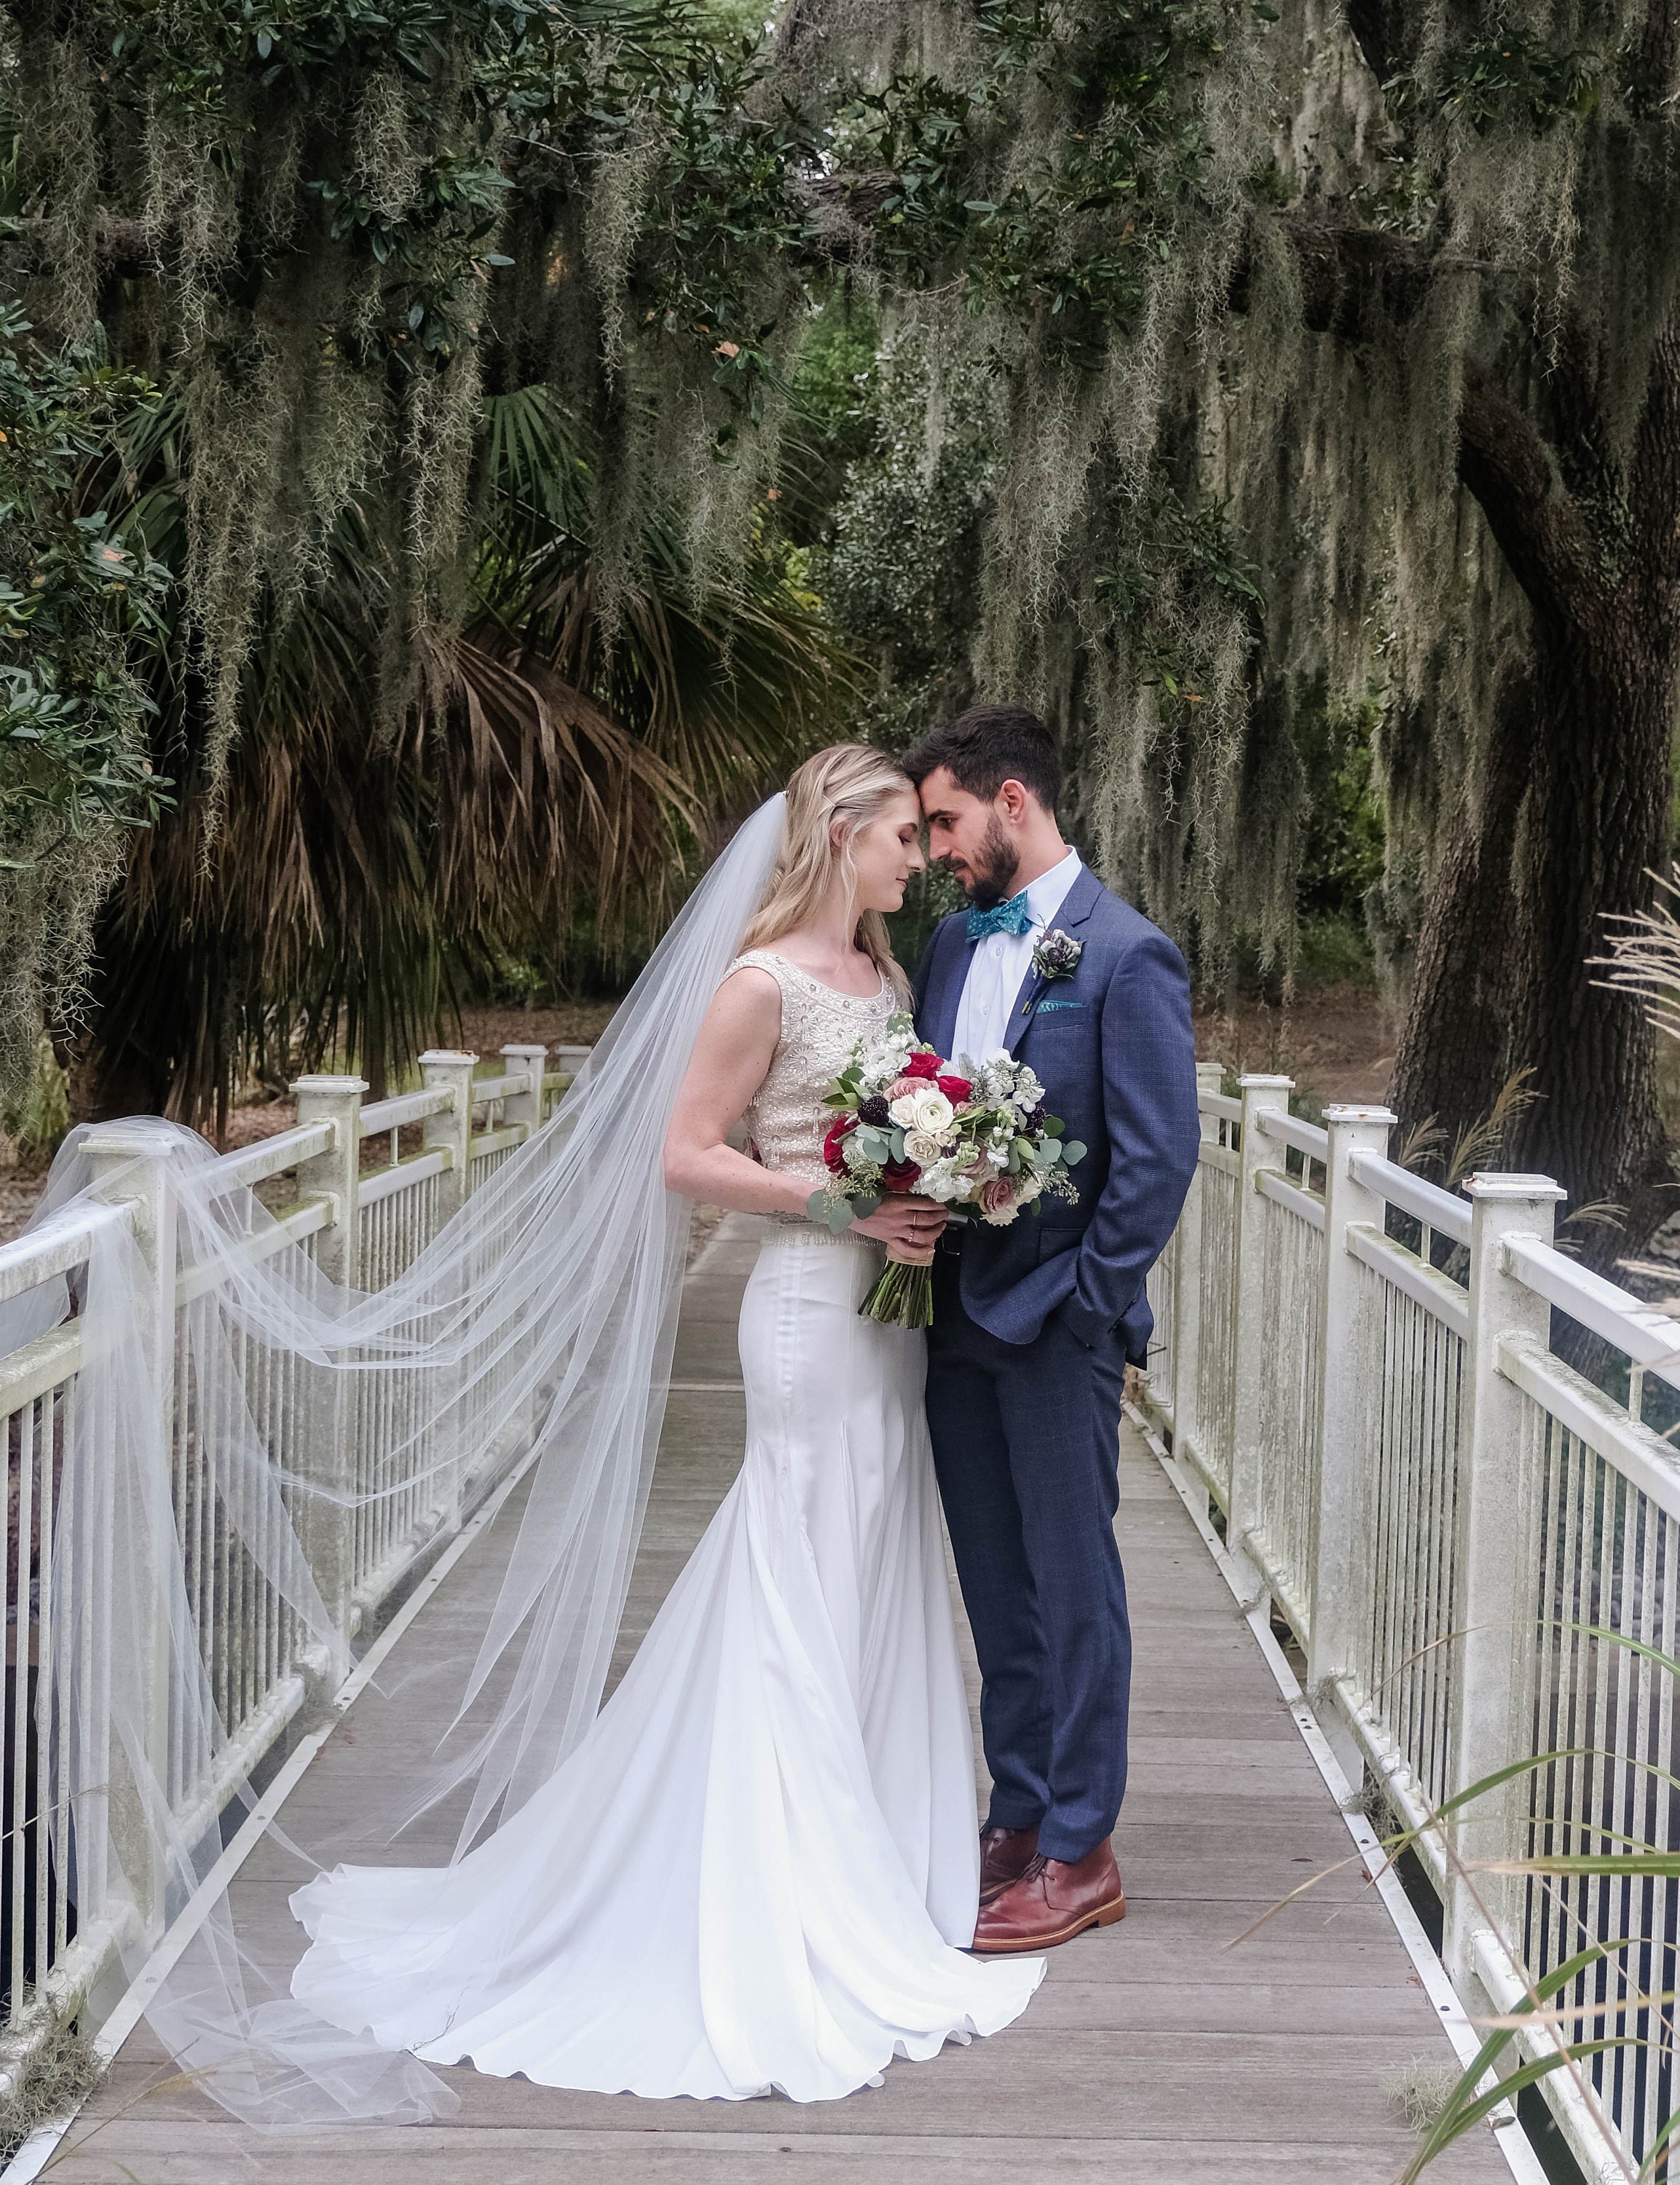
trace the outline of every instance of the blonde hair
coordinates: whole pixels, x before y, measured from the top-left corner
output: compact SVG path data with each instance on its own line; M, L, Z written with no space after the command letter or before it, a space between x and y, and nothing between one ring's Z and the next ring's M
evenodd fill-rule
M746 930L742 952L767 947L809 921L826 897L838 870L850 886L855 878L851 846L859 831L877 819L893 799L913 787L896 762L870 746L846 743L823 749L803 763L788 780L782 847L762 902ZM859 914L855 943L871 958L907 1007L913 998L909 980L893 956L882 914L871 909Z

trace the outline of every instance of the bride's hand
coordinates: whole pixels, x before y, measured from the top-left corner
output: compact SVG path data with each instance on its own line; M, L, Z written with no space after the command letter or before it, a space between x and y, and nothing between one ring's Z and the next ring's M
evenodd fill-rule
M929 1265L932 1260L936 1243L948 1219L946 1210L936 1202L915 1195L888 1196L873 1215L852 1221L852 1230L886 1244L888 1259L907 1265Z

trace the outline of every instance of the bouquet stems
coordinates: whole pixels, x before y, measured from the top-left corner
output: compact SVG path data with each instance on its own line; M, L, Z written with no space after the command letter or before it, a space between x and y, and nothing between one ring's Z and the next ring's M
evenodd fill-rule
M930 1266L907 1264L890 1260L859 1309L860 1315L885 1325L914 1329L930 1327L933 1316L932 1271Z

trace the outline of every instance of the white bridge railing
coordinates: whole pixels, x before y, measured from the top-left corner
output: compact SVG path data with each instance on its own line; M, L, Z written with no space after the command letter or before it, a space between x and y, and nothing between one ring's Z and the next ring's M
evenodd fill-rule
M0 1719L0 2091L8 2083L53 2015L79 2008L110 1967L117 1907L103 1892L100 1843L73 1841L69 1815L42 1810L42 1748L47 1736L88 1735L87 1723L38 1719L49 1684L62 1696L70 1680L41 1674L87 1640L56 1613L53 1546L65 1521L64 1456L77 1396L81 1332L75 1317L0 1361L0 1407L8 1450L7 1676ZM155 1162L119 1121L89 1134L95 1168L114 1178L107 1206L77 1209L0 1249L0 1302L83 1268L101 1222L130 1224L155 1290L156 1385L169 1391L173 1496L191 1603L226 1742L211 1759L171 1721L165 1774L178 1815L217 1811L275 1747L327 1670L327 1651L309 1636L226 1515L215 1422L198 1417L191 1383L193 1319L211 1307L171 1266ZM298 1126L222 1157L216 1167L230 1188L261 1188L277 1219L250 1248L268 1254L299 1242L336 1281L377 1290L407 1266L455 1206L544 1120L571 1075L547 1070L544 1046L511 1045L499 1077L475 1076L476 1055L441 1050L422 1057L423 1089L366 1105L360 1078L320 1076L297 1081ZM341 1492L306 1496L297 1518L324 1601L347 1635L366 1629L497 1484L516 1450L483 1451L464 1478L431 1467L382 1375L315 1385L302 1362L243 1360L247 1404L277 1467ZM421 1126L421 1149L400 1154L401 1126ZM364 1165L370 1140L387 1158ZM560 1050L572 1068L585 1049Z
M1320 1128L1288 1115L1289 1079L1244 1076L1239 1099L1220 1096L1218 1065L1198 1065L1203 1139L1197 1175L1177 1232L1149 1279L1157 1322L1146 1395L1181 1468L1206 1487L1215 1521L1305 1651L1310 1703L1354 1781L1373 1780L1404 1824L1424 1829L1416 1849L1442 1902L1444 1959L1472 2016L1513 2010L1530 1982L1594 1943L1622 1944L1556 1999L1591 2011L1566 2029L1580 2042L1626 2041L1543 2082L1555 2115L1589 2178L1630 2177L1676 2103L1672 1997L1680 1965L1680 1882L1655 1875L1523 1876L1489 1869L1521 1855L1591 1856L1680 1847L1680 1752L1675 1679L1640 1648L1680 1653L1680 1460L1644 1420L1649 1382L1680 1389L1680 1325L1557 1250L1552 1240L1558 1188L1545 1177L1482 1174L1454 1194L1391 1163L1387 1109L1332 1105ZM1628 1400L1619 1404L1552 1352L1554 1307L1627 1361ZM1546 1752L1560 1755L1432 1830L1428 1817L1469 1785Z

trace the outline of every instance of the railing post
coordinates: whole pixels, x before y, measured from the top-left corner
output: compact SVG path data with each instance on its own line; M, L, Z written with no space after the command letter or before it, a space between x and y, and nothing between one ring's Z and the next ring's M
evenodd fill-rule
M1196 1394L1199 1366L1203 1237L1203 1171L1199 1161L1186 1196L1178 1227L1173 1333L1173 1445L1175 1455L1186 1455L1195 1447L1197 1429ZM1198 1094L1218 1094L1223 1081L1223 1065L1216 1062L1199 1062L1195 1065ZM1218 1141L1218 1119L1203 1112L1199 1117L1201 1139L1203 1144Z
M1320 1378L1319 1503L1315 1553L1311 1573L1308 1685L1313 1690L1353 1669L1357 1616L1369 1603L1369 1559L1361 1525L1363 1502L1361 1422L1369 1392L1361 1384L1357 1344L1358 1266L1347 1249L1348 1231L1353 1223L1383 1228L1385 1203L1352 1174L1351 1158L1356 1151L1385 1155L1396 1116L1386 1107L1336 1104L1323 1110L1327 1137L1321 1281L1319 1298ZM1320 1708L1321 1724L1356 1784L1363 1768L1355 1743L1333 1708Z
M328 1367L310 1367L306 1378L308 1415L301 1450L303 1473L320 1491L303 1494L297 1513L299 1535L324 1606L337 1631L349 1637L355 1579L354 1498L357 1485L355 1397L344 1373ZM367 1081L354 1076L310 1075L293 1081L299 1125L326 1121L332 1126L332 1142L326 1151L298 1165L297 1179L300 1200L325 1199L332 1204L332 1218L312 1239L315 1262L329 1279L345 1288L355 1288L359 1278L359 1184L361 1142L360 1110Z
M1239 1080L1242 1098L1240 1166L1236 1198L1236 1253L1231 1473L1226 1544L1229 1551L1248 1562L1247 1540L1263 1524L1264 1461L1261 1400L1266 1348L1278 1334L1267 1308L1263 1255L1264 1204L1255 1180L1260 1167L1281 1163L1281 1152L1269 1146L1257 1119L1262 1109L1286 1109L1294 1081L1281 1075L1247 1074Z
M509 1125L524 1124L526 1139L533 1137L542 1124L543 1080L547 1061L546 1045L515 1043L504 1045L500 1050L510 1076L522 1070L527 1079L527 1090L507 1096L503 1104L503 1120Z
M333 1127L333 1142L324 1153L299 1163L296 1173L299 1200L328 1199L333 1204L332 1219L312 1239L314 1261L330 1279L344 1288L354 1288L358 1279L358 1193L360 1164L360 1104L369 1082L358 1076L309 1075L292 1081L289 1088L296 1099L299 1126L327 1121Z
M145 1361L145 1385L128 1393L137 1417L145 1421L146 1460L158 1467L159 1490L169 1493L175 1424L176 1346L176 1201L170 1171L178 1148L120 1121L94 1126L86 1138L95 1196L110 1204L128 1204L144 1288L138 1333ZM144 1932L160 1931L167 1885L164 1846L148 1819L148 1798L114 1741L109 1753L108 1826L111 1847L131 1890ZM162 1573L142 1573L142 1595L152 1608L149 1629L125 1633L108 1625L106 1644L133 1648L144 1688L143 1705L148 1765L164 1796L171 1796L169 1742L170 1673L169 1596ZM95 1844L78 1840L78 1863L87 1855L83 1870L90 1907L98 1907L104 1891L90 1869L101 1864ZM137 1589L132 1574L126 1588L93 1583L98 1612L109 1615L119 1598L134 1598ZM145 1542L111 1540L104 1544L110 1553L145 1553ZM136 1512L108 1512L114 1523L133 1523ZM87 1829L90 1817L77 1813L78 1829Z
M1455 1558L1460 1576L1453 1619L1460 1666L1448 1777L1451 1795L1531 1752L1527 1707L1539 1611L1536 1500L1523 1425L1523 1396L1499 1369L1498 1346L1505 1337L1525 1336L1545 1348L1550 1336L1549 1304L1506 1271L1504 1243L1516 1234L1550 1243L1561 1188L1549 1178L1518 1173L1473 1176L1464 1188L1472 1203L1469 1275L1469 1327L1460 1405ZM1482 1874L1453 1877L1448 1900L1445 1955L1449 1972L1467 2005L1481 1988L1475 1972L1475 1939L1487 1920L1470 1897L1471 1886L1502 1925L1514 1893L1510 1878ZM1529 1780L1520 1777L1483 1798L1451 1824L1459 1859L1499 1858L1518 1852Z
M427 1089L447 1088L452 1094L452 1107L425 1120L422 1141L427 1148L449 1147L452 1156L450 1171L439 1180L439 1222L446 1221L471 1192L470 1152L472 1120L471 1087L477 1054L457 1050L429 1050L420 1057L424 1084Z

